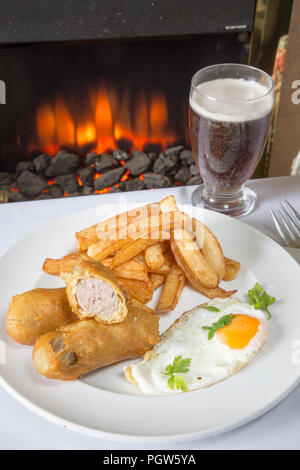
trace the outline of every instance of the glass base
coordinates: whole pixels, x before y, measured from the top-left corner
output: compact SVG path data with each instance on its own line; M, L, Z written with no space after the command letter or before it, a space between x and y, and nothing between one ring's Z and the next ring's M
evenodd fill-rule
M203 183L192 193L192 205L199 206L212 210L234 217L237 217L248 214L254 209L256 201L256 195L254 191L246 187L237 193L232 195L222 195L209 192L205 187Z

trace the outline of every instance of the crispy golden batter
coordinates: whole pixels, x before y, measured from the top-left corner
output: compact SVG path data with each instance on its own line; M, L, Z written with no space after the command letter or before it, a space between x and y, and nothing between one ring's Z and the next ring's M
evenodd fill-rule
M10 303L6 318L7 333L15 342L25 345L32 345L38 337L52 330L73 322L77 320L76 316L72 311L69 305L65 288L51 289L46 289L38 288L13 297Z
M160 339L158 328L158 318L144 309L131 307L123 323L108 325L89 319L81 320L44 335L38 339L33 350L33 358L36 369L41 374L53 379L68 380L74 380L91 371L126 359L139 357L154 346Z

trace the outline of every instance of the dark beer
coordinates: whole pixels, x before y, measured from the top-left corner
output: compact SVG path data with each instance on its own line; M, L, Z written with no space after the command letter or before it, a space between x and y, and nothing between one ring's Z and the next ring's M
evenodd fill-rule
M226 78L213 80L199 85L191 95L189 113L192 151L201 175L208 190L217 194L229 194L237 192L253 173L260 159L267 135L272 106L272 99L262 85L250 80ZM252 100L256 95L260 97L259 101Z

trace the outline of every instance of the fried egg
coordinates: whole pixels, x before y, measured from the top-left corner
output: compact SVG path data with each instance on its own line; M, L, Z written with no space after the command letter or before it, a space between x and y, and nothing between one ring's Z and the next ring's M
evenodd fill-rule
M182 315L164 334L161 341L149 352L145 356L143 361L131 366L125 371L127 378L138 385L143 393L155 395L175 393L207 387L223 380L243 368L250 362L263 346L268 336L268 329L266 317L263 311L258 310L246 303L242 303L235 299L213 299L205 305L201 305ZM170 386L170 370L168 366L174 364L179 359L190 359L188 366L183 373L174 373L173 378L180 377L180 383L184 382L184 387ZM217 329L209 340L209 329L223 317L232 314L229 324ZM207 307L214 307L220 311L208 311Z

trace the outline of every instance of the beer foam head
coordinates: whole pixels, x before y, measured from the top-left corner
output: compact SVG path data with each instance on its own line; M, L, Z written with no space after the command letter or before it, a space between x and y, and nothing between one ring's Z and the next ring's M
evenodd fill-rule
M199 84L192 92L190 98L190 105L194 112L210 119L214 120L230 122L236 122L247 121L261 118L271 111L273 103L273 92L268 93L268 88L253 80L249 80L232 78L220 78Z

